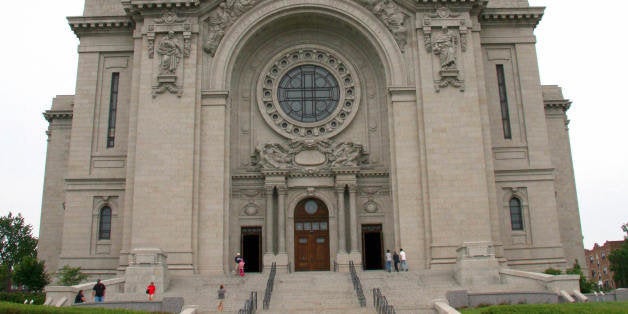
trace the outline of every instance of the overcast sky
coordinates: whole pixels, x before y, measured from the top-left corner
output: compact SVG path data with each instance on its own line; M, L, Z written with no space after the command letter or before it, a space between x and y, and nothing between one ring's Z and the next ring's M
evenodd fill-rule
M544 17L536 31L538 42L537 47L542 84L561 85L565 97L574 101L568 113L572 148L585 247L590 248L595 243L622 239L621 224L628 222L628 157L627 133L624 121L628 116L628 105L624 91L628 90L628 64L625 60L626 35L625 28L628 0L597 0L594 7L589 1L575 0L530 0L531 5L547 7ZM74 94L77 63L77 39L68 26L66 16L82 15L83 0L35 0L26 2L8 2L3 5L4 16L0 21L4 40L0 55L2 70L0 77L0 104L3 113L0 118L0 215L6 215L9 211L20 212L35 229L34 235L39 234L40 212L45 159L47 123L40 113L50 108L52 98L56 95Z

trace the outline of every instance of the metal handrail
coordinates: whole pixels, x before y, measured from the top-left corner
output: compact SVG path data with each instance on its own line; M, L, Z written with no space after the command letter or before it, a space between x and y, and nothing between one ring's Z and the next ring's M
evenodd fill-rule
M257 292L255 291L251 291L249 299L246 300L243 308L238 311L238 314L255 314L257 309Z
M393 306L389 304L386 298L381 292L382 291L378 288L373 288L373 304L378 314L395 314L395 311Z
M349 261L349 265L352 282L359 302L361 307L366 307L366 299L364 295L361 283L356 271L353 261Z
M274 282L276 271L276 264L274 261L272 264L270 273L268 278L264 296L263 305L263 309L265 310L269 309L269 306L272 295L272 293L274 286Z

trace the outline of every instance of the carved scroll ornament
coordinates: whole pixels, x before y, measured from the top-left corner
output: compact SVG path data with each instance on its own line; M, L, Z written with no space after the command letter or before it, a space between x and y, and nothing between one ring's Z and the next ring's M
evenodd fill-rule
M208 34L203 47L204 51L213 57L221 41L229 27L244 13L249 10L261 0L224 0L210 13L206 22L208 27ZM356 0L361 4L367 8L381 20L391 32L402 52L405 51L405 47L407 43L408 29L406 23L408 16L402 11L401 7L392 0Z
M407 43L408 29L406 25L407 15L402 11L401 7L392 0L358 0L359 2L377 16L391 32L401 51L404 52Z
M253 156L253 165L261 168L261 170L303 170L307 171L313 168L322 169L353 168L362 166L368 163L368 155L361 144L350 142L335 143L330 140L322 140L320 141L294 141L286 145L275 143L270 143L262 144L257 147ZM319 154L322 158L321 162L313 164L297 157L305 153Z
M225 0L220 3L213 11L211 11L207 20L208 31L208 35L203 46L204 51L208 53L213 57L227 29L244 13L253 7L259 0Z

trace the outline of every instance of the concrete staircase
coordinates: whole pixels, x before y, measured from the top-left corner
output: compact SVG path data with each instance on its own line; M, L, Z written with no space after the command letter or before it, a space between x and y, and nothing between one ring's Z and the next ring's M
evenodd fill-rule
M364 308L360 307L351 280L349 273L321 272L298 272L290 274L278 274L275 280L275 288L272 297L269 310L263 312L266 313L367 313L376 313L372 305Z
M184 297L186 306L197 305L199 314L219 313L218 308L217 290L222 283L227 290L223 313L236 313L243 307L252 290L257 292L259 313L374 313L372 288L380 288L383 294L399 314L408 313L431 314L436 313L432 306L432 301L436 299L444 299L447 291L462 289L454 280L452 271L439 271L431 270L390 273L379 270L377 271L359 271L358 275L362 283L367 303L365 308L360 307L349 274L345 272L312 272L278 273L275 279L275 285L269 310L263 310L263 301L268 273L251 273L243 277L232 275L208 276L180 276L172 277L168 291L162 295L156 294L157 300L167 297ZM107 294L107 301L128 301L147 300L145 293L124 293L122 294Z
M394 272L390 273L383 271L364 271L359 274L367 299L369 307L372 307L372 292L373 288L379 288L390 304L394 306L396 313L436 313L432 306L432 302L437 299L446 299L446 291L463 289L455 282L452 271L423 270L425 271Z
M155 300L161 300L165 297L184 297L184 306L194 305L199 307L197 313L219 313L217 309L219 302L217 294L220 285L223 284L227 291L226 297L223 303L224 308L222 313L236 313L243 307L245 302L249 298L251 290L258 292L258 305L260 310L268 274L250 273L243 277L232 275L206 276L193 275L191 276L174 276L170 278L170 285L168 289L164 294L155 294ZM130 301L147 300L147 296L144 292L138 293L127 293L108 293L106 297L106 302L123 301Z
M204 277L197 276L183 277L176 277L171 280L169 291L164 295L169 296L183 296L185 299L185 305L197 305L198 309L197 313L218 313L217 308L220 301L217 297L217 291L222 283L225 287L227 293L223 303L223 313L236 313L243 307L245 302L250 296L251 291L256 291L258 295L258 308L261 308L261 304L268 274L250 273L243 277L233 275Z

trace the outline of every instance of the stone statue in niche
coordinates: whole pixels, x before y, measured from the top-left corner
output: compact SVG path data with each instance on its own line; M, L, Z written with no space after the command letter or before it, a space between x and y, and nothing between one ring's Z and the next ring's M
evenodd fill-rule
M284 169L289 168L292 162L291 154L287 151L279 144L264 144L256 149L259 154L259 163L265 168L269 168Z
M434 53L439 56L441 70L457 70L456 60L456 56L457 40L456 36L450 33L447 27L443 27L442 33L435 38L432 42L432 49Z
M332 167L336 167L345 166L354 167L359 165L360 158L362 151L362 146L358 144L345 142L341 143L334 148L332 161L331 164Z
M159 44L157 52L160 57L160 74L171 75L176 75L176 70L183 54L183 50L179 40L175 37L175 33L172 31L170 31L167 36L163 38Z

